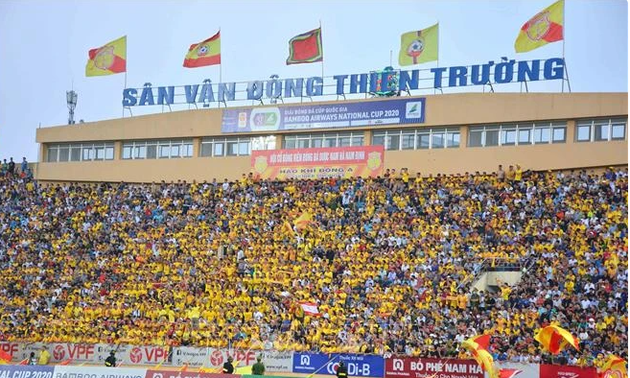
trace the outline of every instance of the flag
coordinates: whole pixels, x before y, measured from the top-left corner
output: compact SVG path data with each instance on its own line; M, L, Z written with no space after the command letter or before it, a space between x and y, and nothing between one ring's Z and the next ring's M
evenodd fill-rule
M73 361L70 359L66 359L68 360L65 360L59 363L59 365L68 365Z
M433 25L433 26L417 31L408 32L401 35L401 44L399 54L399 65L404 66L413 65L438 60L438 24Z
M516 39L514 47L517 53L527 52L550 43L563 40L563 22L564 0L559 0L543 10L530 19L522 26Z
M186 363L180 368L180 372L187 372L188 370L188 365L189 367L188 363Z
M499 374L499 378L515 378L516 376L517 375L521 373L523 371L516 369L500 369Z
M605 378L609 377L624 378L628 378L627 368L625 360L615 355L609 355L608 359L602 367L598 377Z
M86 67L86 77L109 75L126 72L126 36L122 37L109 43L101 47L89 50L89 58Z
M305 315L312 316L320 316L321 314L318 309L317 304L313 302L300 302L299 304L303 311Z
M473 357L481 367L481 368L488 373L491 378L498 378L498 371L494 367L494 362L492 356L487 349L489 343L490 335L483 335L479 336L476 336L462 342L461 346L469 351Z
M0 363L5 364L7 364L11 362L12 358L12 356L8 353L5 351L0 350Z
M25 359L21 361L17 364L20 365L27 365L28 363L28 359Z
M555 355L559 353L567 345L572 345L577 350L579 350L579 344L578 339L565 329L555 325L550 325L540 330L533 338L542 345L544 349Z
M289 56L286 61L286 65L318 62L323 61L323 50L321 34L321 27L296 36L289 40Z
M184 61L183 66L185 67L192 68L212 65L221 64L221 50L220 29L215 35L199 43L193 44L190 47Z
M294 224L298 230L301 230L307 227L312 221L312 215L309 211L304 211L299 217L294 220Z

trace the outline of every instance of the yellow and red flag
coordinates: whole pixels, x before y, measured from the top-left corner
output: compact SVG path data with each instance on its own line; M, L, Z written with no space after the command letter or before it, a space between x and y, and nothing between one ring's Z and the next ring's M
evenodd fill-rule
M437 24L421 30L404 33L401 36L401 44L399 54L399 65L404 66L413 65L438 60L438 31L439 25Z
M307 227L312 221L312 215L309 211L304 211L299 217L294 220L294 224L297 229L301 230Z
M613 378L611 377L620 378L628 378L627 368L625 360L615 355L609 355L608 359L605 363L601 369L600 373L598 374L600 378Z
M550 325L540 330L533 338L542 345L544 349L555 355L565 348L567 345L571 345L577 350L579 350L579 340L568 331L556 325Z
M490 335L479 335L481 336L476 336L462 342L461 346L468 350L483 370L487 372L491 378L498 378L498 372L495 368L493 358L487 349L489 344Z
M1 351L0 349L0 364L8 364L11 362L12 358L12 356L8 353L5 351Z
M127 47L126 40L126 36L122 37L109 43L101 47L89 50L89 58L86 67L86 77L110 75L125 72L126 72L126 53Z
M515 42L515 51L518 53L531 51L546 44L563 40L563 22L564 0L559 0L543 10L527 21L521 28Z
M509 368L504 368L506 369L500 369L499 374L499 378L514 378L523 371L521 370Z
M183 66L189 68L193 68L221 64L221 50L220 29L215 35L199 43L193 44L190 47L184 61Z

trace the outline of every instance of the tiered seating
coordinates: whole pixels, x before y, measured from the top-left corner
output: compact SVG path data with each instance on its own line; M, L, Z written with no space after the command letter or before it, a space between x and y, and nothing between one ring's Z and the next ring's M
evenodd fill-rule
M627 169L601 173L527 173L519 180L499 180L496 175L467 175L412 178L406 174L375 180L337 180L281 182L257 182L248 177L233 183L41 185L25 177L5 177L0 184L0 267L0 339L29 341L190 345L219 347L268 348L333 352L393 353L420 356L458 356L460 341L476 333L493 331L493 350L497 360L538 361L542 353L532 336L538 328L555 321L581 338L581 352L567 351L563 357L571 364L590 364L600 354L627 355ZM506 263L527 269L521 283L513 288L500 284L499 292L469 292L469 286L482 266ZM304 315L298 302L317 302L321 317ZM301 229L289 227L302 214L312 214L313 222Z

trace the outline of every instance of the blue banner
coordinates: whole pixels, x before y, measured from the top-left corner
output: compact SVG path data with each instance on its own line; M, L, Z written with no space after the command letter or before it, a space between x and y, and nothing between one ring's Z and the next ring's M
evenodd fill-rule
M337 103L321 105L309 105L280 107L263 107L223 110L222 132L227 133L272 131L281 130L298 130L324 128L340 128L381 125L404 124L417 124L424 123L425 117L425 98L416 98L412 99L402 99L360 102L356 103Z
M369 355L343 354L322 354L300 353L294 353L293 358L293 373L336 375L336 371L340 361L343 361L347 367L349 376L370 377L382 377L384 374L384 360L381 356Z
M43 378L52 378L54 369L53 367L45 366L33 366L11 365L0 365L0 378Z

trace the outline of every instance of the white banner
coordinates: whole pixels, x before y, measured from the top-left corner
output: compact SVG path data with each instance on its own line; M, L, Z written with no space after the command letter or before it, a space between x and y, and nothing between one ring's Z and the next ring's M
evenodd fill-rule
M116 354L117 359L123 361L123 363L130 365L156 365L161 364L164 366L168 366L172 365L168 347L150 346L126 346L120 350Z
M53 378L145 378L147 369L135 368L114 368L98 367L76 366L55 366Z
M499 362L496 363L498 369L515 369L521 372L516 375L516 378L540 378L540 370L538 364L528 363L527 364L523 363Z
M173 366L182 366L187 363L190 367L202 367L207 366L206 362L209 361L210 348L181 347L180 347L176 347L173 352L172 362Z

